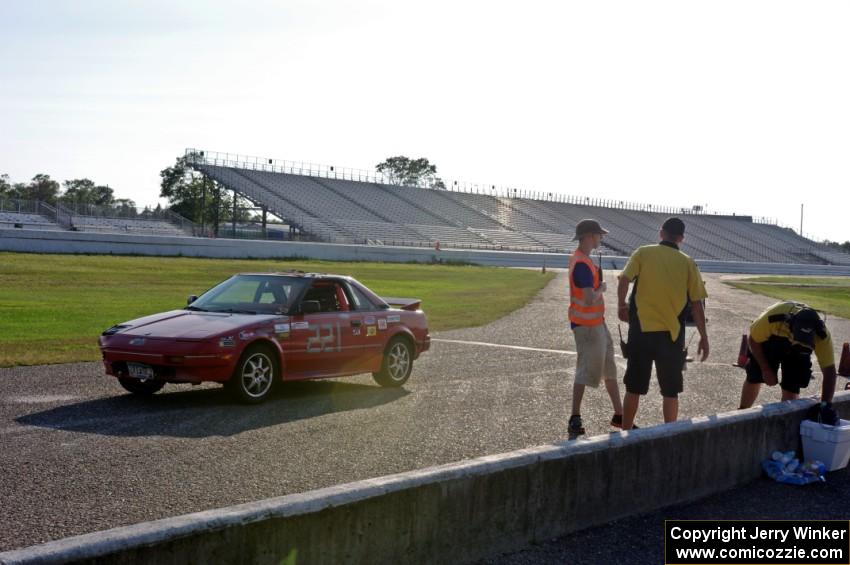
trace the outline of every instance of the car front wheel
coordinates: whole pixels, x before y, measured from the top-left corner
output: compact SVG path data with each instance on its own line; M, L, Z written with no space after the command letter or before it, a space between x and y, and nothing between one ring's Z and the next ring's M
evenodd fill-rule
M165 385L165 381L149 380L142 380L131 378L119 378L118 381L123 388L129 392L138 395L151 395L159 391Z
M263 402L270 396L274 384L279 377L278 365L269 349L264 347L252 347L245 352L240 360L233 375L227 385L234 397L241 402L251 404Z
M403 385L408 379L412 371L413 359L413 351L409 340L402 338L394 338L388 345L385 351L381 369L378 373L373 373L374 380L380 385L386 387L398 387Z

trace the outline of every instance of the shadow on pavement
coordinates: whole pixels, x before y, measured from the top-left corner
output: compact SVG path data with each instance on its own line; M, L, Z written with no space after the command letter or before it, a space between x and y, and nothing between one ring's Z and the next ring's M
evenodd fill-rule
M260 405L243 405L235 403L221 388L210 388L172 392L161 392L147 398L128 394L70 404L19 417L14 420L21 425L111 436L136 437L159 436L198 438L216 436L230 436L244 432L334 413L371 408L392 402L410 393L402 388L391 388L333 381L304 381L280 384L269 400Z

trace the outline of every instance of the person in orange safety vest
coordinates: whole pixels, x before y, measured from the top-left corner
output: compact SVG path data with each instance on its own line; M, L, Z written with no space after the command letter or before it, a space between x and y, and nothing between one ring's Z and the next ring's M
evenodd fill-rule
M580 411L585 388L589 386L596 388L603 379L614 410L610 424L615 427L622 426L622 407L617 380L617 369L614 359L614 344L604 318L605 309L604 296L606 285L602 278L601 268L595 265L590 257L591 252L600 246L603 236L608 233L596 220L586 219L577 223L575 239L580 242L569 261L569 278L570 294L569 317L575 340L577 355L576 369L573 387L572 410L568 425L569 437L575 437L585 433Z

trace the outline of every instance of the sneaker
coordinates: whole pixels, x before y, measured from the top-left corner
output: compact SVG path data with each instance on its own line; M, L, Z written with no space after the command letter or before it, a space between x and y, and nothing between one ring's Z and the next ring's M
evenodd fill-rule
M612 418L610 424L613 428L614 427L622 429L622 414L615 414ZM633 424L632 429L639 429L639 425Z
M568 434L575 436L585 434L585 429L584 429L582 420L580 415L574 415L570 417L568 425Z

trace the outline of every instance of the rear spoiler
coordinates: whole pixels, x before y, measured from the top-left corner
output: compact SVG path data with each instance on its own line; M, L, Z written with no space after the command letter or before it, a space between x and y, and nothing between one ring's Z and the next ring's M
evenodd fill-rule
M386 297L381 297L383 301L390 305L399 307L404 310L415 311L419 309L421 305L421 299Z

